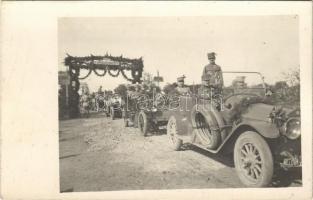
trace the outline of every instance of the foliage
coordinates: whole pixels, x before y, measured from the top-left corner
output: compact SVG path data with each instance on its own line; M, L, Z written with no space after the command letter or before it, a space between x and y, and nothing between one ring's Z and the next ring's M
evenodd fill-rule
M282 73L283 76L286 81L291 87L294 86L299 85L300 83L300 68L293 68L295 69L291 69L287 72Z
M127 93L127 88L125 84L119 84L114 90L114 92L122 97L126 97Z
M166 94L171 94L176 93L176 91L177 83L171 83L173 84L167 83L163 88L163 92Z
M282 74L285 80L276 82L275 84L270 86L271 91L272 90L273 94L270 98L274 104L284 105L292 107L300 107L300 70L299 68L297 69L292 69L288 72L285 72Z

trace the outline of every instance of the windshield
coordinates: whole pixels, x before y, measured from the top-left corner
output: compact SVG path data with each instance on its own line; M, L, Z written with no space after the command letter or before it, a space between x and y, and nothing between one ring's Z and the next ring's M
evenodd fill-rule
M257 72L242 72L228 71L224 71L223 74L224 85L223 90L223 95L226 96L234 94L255 94L259 96L263 96L265 95L266 87L263 79L264 79L261 73Z

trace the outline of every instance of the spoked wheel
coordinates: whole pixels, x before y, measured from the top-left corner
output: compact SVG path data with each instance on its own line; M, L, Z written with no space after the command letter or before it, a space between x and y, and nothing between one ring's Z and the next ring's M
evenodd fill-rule
M140 131L143 136L147 136L149 125L149 123L147 115L144 111L140 111L139 115L138 116L138 127Z
M268 145L264 139L260 135L256 133L251 131L247 131L241 135L237 140L235 145L234 154L234 160L237 173L240 179L246 186L251 187L264 187L271 183L272 178L273 174L273 159L271 151Z
M167 126L167 134L170 140L174 150L176 151L180 150L181 147L183 143L183 140L178 138L177 133L177 125L176 118L173 116L172 115L169 119Z

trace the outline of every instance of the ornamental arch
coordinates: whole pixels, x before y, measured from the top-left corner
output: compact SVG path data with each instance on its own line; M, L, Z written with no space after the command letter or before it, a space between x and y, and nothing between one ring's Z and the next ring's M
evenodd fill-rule
M64 63L68 68L70 78L69 91L69 116L72 118L80 116L79 107L79 96L78 91L80 87L80 80L86 79L93 71L97 76L104 77L105 75L109 75L113 77L117 77L121 75L128 81L134 84L142 82L143 62L142 58L135 59L131 59L123 57L124 56L115 57L107 54L103 56L96 56L92 55L84 57L75 57L68 54L64 61ZM87 70L87 74L82 77L80 75L80 70L82 69ZM130 75L125 74L129 70Z

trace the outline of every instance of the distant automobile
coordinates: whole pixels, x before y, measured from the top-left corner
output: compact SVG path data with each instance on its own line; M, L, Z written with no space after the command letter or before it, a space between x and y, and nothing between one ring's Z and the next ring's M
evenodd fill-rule
M122 100L121 96L117 95L119 94L114 94L113 96L109 98L108 104L107 106L108 114L111 118L113 120L117 118L118 116L118 118L122 118Z

